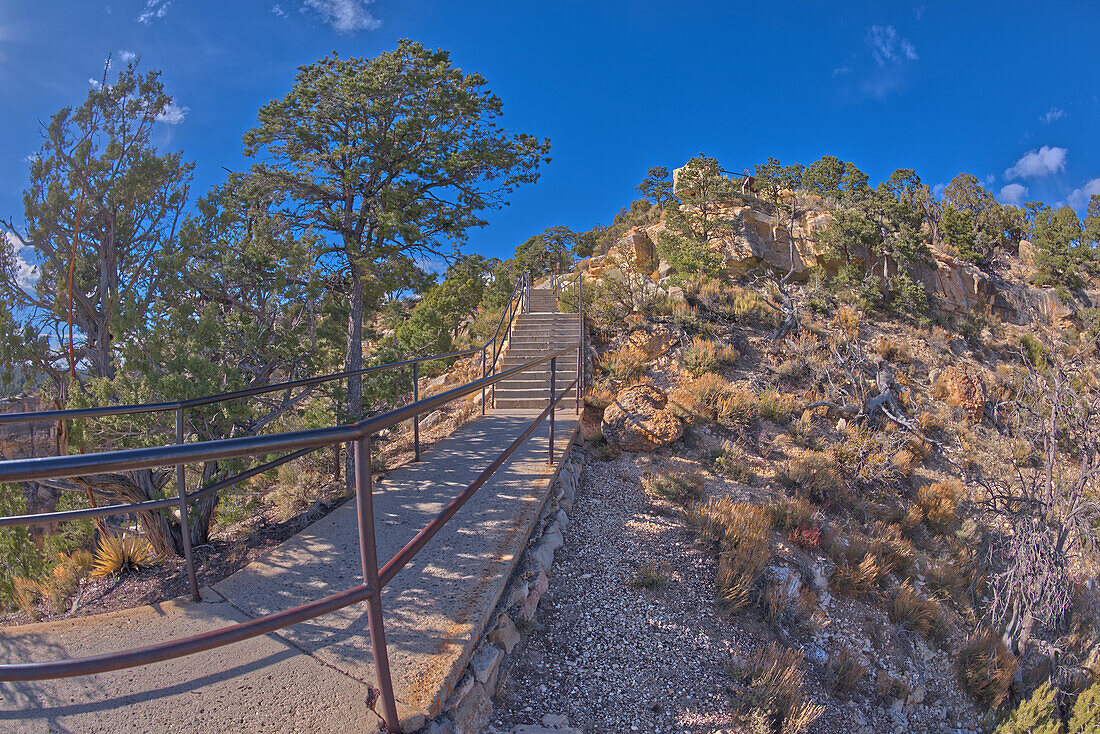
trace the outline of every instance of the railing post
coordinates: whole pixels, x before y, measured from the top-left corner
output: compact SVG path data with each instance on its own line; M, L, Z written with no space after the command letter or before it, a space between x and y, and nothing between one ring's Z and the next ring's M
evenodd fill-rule
M177 489L180 507L180 520L181 542L183 547L191 594L193 601L201 601L193 555L189 527L187 496L185 481L185 468L183 464L176 464L176 473ZM175 413L176 443L184 444L184 421L183 406L177 406Z
M393 688L384 631L378 569L373 509L372 483L370 457L370 436L365 436L354 442L355 478L361 561L364 583L373 590L367 600L369 632L386 729L390 732L399 732L400 728Z
M555 410L553 406L555 395L556 357L552 357L550 363L550 378L549 382L550 386L549 396L550 400L549 427L549 465L554 465L554 440L555 418Z
M487 346L482 349L482 367L481 376L483 380L486 376ZM483 385L482 390L482 396L481 411L482 415L485 415L486 409L486 389ZM495 365L495 358L494 363Z
M414 461L420 461L419 414L413 416L414 450ZM418 362L414 362L412 366L413 376L413 402L415 403L419 401L418 380Z
M576 403L576 411L578 416L580 415L581 395L583 387L584 363L583 364L584 352L584 332L583 309L583 290L582 286L583 276L578 267L577 291L579 323L577 368Z

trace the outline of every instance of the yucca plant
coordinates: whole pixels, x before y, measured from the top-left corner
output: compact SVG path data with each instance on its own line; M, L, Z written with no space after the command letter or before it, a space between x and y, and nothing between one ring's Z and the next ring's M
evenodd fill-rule
M100 538L95 554L95 560L91 575L95 577L103 577L117 572L138 570L152 565L155 561L155 555L151 545L146 539L136 536L117 536L103 533Z

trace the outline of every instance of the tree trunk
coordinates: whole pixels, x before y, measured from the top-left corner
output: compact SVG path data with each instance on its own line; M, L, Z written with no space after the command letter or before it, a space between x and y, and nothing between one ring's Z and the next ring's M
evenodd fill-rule
M363 359L362 328L364 305L364 287L360 268L353 262L351 268L351 290L349 302L349 316L345 370L350 372L362 369ZM361 418L362 406L362 376L351 376L348 380L346 411L349 421L356 421ZM348 491L354 491L354 479L353 452L347 451L345 459L345 480Z

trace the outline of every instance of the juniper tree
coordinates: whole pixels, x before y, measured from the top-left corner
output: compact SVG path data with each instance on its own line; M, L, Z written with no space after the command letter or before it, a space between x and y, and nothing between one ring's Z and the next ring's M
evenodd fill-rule
M454 67L447 51L430 50L407 39L373 59L342 58L335 53L300 69L290 92L259 109L258 124L244 135L245 154L258 158L253 175L280 198L280 211L290 222L323 235L325 245L321 259L331 271L331 281L349 304L344 367L351 372L363 366L363 320L376 301L381 267L396 251L411 255L447 254L451 247L464 241L469 228L486 224L481 212L505 205L507 195L520 184L537 181L539 164L548 161L549 142L526 134L512 134L500 126L501 100L488 90L483 76ZM362 413L362 379L349 379L345 419L358 419Z

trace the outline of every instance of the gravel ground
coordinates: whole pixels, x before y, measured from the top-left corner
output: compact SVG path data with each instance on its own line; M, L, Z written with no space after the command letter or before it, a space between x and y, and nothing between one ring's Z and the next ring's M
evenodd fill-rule
M630 454L605 464L589 456L562 550L557 551L549 592L538 612L538 627L526 636L498 700L489 732L507 732L519 724L537 724L545 714L565 714L571 725L591 734L629 732L732 732L725 668L733 657L755 646L714 604L716 561L692 539L679 521L651 503L638 484L649 458ZM633 589L628 585L639 567L656 562L669 581L663 589Z

